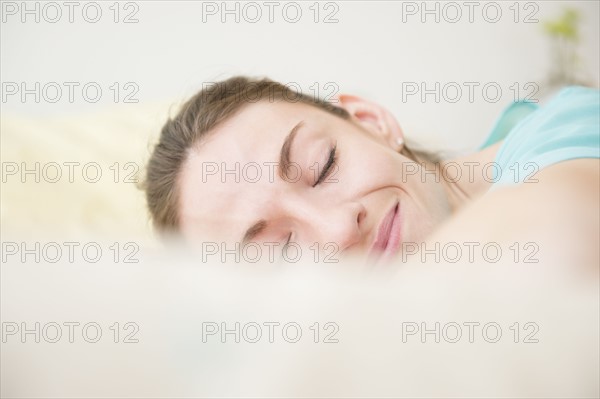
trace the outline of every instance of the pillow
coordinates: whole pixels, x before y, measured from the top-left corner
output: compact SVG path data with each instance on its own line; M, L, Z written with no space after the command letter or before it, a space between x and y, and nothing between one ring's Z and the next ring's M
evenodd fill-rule
M144 167L162 125L167 119L172 102L125 104L113 108L67 116L49 116L34 118L3 112L1 123L2 190L1 195L1 219L3 233L31 236L34 231L36 235L60 235L76 237L86 233L106 237L132 237L151 240L153 236L143 193L135 183L144 176Z

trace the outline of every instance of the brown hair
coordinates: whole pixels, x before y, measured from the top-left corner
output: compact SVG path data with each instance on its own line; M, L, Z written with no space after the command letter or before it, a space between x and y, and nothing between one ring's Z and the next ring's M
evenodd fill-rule
M246 104L268 99L269 101L282 100L290 102L299 102L315 106L347 120L351 117L347 111L324 100L295 91L287 86L269 79L253 79L241 76L237 76L208 85L183 104L177 115L166 122L160 133L160 137L148 161L146 169L146 177L141 187L145 192L148 207L155 229L162 232L176 232L178 228L178 191L177 182L182 166L186 160L189 150L203 137L218 125L240 111ZM402 153L415 161L418 157L404 145Z

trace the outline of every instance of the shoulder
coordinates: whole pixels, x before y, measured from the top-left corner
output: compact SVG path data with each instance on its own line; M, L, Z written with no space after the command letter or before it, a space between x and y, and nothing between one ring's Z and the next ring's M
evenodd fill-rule
M597 205L600 201L600 159L576 159L555 164L544 169L535 174L533 183L507 186L491 192L467 205L437 230L427 241L434 243L462 242L497 243L504 249L509 248L516 243L534 243L539 250L540 261L559 267L580 266L587 270L593 270L596 274L599 262L597 244L600 239L600 209Z
M497 153L495 161L497 165L498 172L495 183L502 185L521 183L533 173L563 161L575 159L600 157L600 90L575 86L571 86L562 90L547 103L529 114L514 126L503 142Z

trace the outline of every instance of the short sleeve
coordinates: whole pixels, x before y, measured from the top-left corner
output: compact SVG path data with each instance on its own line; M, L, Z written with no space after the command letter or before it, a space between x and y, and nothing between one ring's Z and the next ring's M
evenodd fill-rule
M494 187L521 183L535 172L544 168L562 161L580 158L600 158L600 91L596 89L575 86L571 86L563 89L546 104L534 110L520 120L510 131L499 149L495 159L493 178Z

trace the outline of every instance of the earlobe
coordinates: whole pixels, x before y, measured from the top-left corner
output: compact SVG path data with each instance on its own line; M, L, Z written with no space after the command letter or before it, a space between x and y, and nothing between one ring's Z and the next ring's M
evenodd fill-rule
M404 139L401 137L397 137L396 140L396 148L397 152L400 152L402 149L404 145Z

